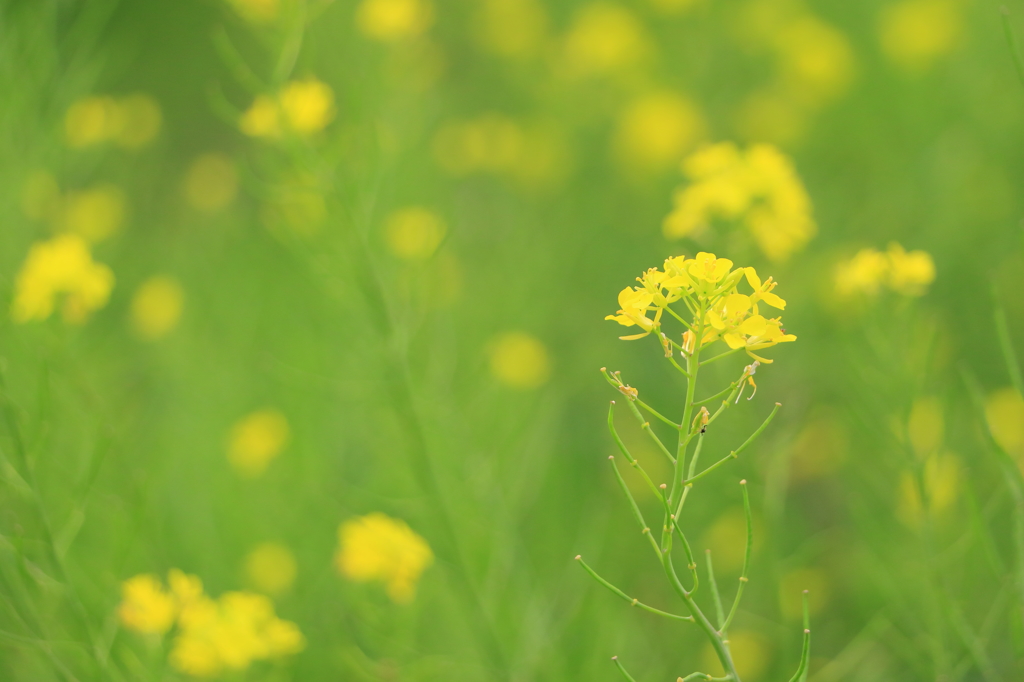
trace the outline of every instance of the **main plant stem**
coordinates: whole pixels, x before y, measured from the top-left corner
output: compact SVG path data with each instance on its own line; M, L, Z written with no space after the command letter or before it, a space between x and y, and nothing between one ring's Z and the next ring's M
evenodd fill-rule
M669 510L674 508L676 499L683 493L680 491L685 473L686 451L693 435L691 422L694 410L697 381L700 365L699 359L705 324L706 302L701 300L698 316L699 318L693 345L694 349L691 354L686 356L687 388L683 416L677 442L677 450L671 492L669 496L661 545L663 567L673 587L682 599L697 624L707 635L727 675L735 682L741 682L726 642L723 637L702 611L690 592L683 587L676 573L671 557L671 541L673 524L678 523L678 518L669 517Z

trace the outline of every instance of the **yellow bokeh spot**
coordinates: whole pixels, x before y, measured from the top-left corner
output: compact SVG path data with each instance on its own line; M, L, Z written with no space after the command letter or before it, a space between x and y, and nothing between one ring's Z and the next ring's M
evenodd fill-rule
M257 24L264 24L272 22L277 18L280 12L281 4L280 0L228 0L228 2L238 14L247 20Z
M394 42L422 35L433 23L434 14L432 4L424 0L363 0L356 10L356 25L365 36L384 42Z
M417 584L421 575L433 562L433 553L425 540L409 528L405 522L380 513L371 514L346 521L339 527L339 548L335 557L336 568L346 577L357 582L383 582L388 595L395 603L409 603L414 598Z
M875 296L884 286L902 295L913 297L924 295L936 276L935 264L930 254L919 250L908 252L896 242L892 242L885 254L873 248L862 249L850 259L839 262L834 271L835 292L842 298L857 295Z
M848 430L837 414L829 411L811 417L802 429L793 444L790 464L792 477L796 481L806 481L834 474L847 459L849 448L849 439Z
M916 399L913 404L908 418L907 433L912 448L917 456L922 459L936 452L943 445L944 431L943 405L936 397L925 397Z
M249 414L234 425L229 433L228 454L229 462L240 475L254 477L263 473L271 461L281 453L290 439L290 428L287 420L281 412L271 409L264 409Z
M279 137L285 129L298 134L307 136L322 131L335 117L334 94L330 86L312 77L291 81L274 96L262 94L256 97L251 106L242 115L239 121L239 127L242 132L252 137L272 138Z
M74 324L82 323L91 312L103 307L106 303L114 284L114 274L107 266L93 261L88 245L79 235L65 234L33 245L15 281L15 293L10 312L13 321L21 323L48 318L52 313L59 297L63 296L63 316L65 321Z
M176 326L181 316L184 304L184 291L176 279L166 276L154 276L147 280L136 290L131 302L131 319L134 330L142 338L148 340L156 340L166 335Z
M930 254L921 250L908 252L897 243L893 242L889 246L887 253L889 260L889 285L894 291L907 296L922 296L935 279L936 271L934 262Z
M772 89L753 93L742 103L736 113L735 120L737 130L741 137L749 141L759 141L785 146L799 141L805 134L807 127L807 116L804 108L798 105L793 98Z
M435 212L422 207L409 207L393 211L388 217L385 224L386 241L390 251L396 256L404 260L421 261L430 258L441 244L446 232L445 222Z
M83 98L73 103L66 113L64 121L65 140L70 148L83 148L110 141L126 149L138 149L150 143L159 133L162 122L162 114L158 103L150 95L134 94L119 99L107 96L92 96Z
M759 633L751 631L738 630L729 633L729 646L737 672L743 681L756 682L762 678L771 665L773 652L769 641ZM710 673L715 677L724 676L724 671L710 643L705 646L703 657L704 671Z
M746 516L743 509L737 507L722 513L707 530L703 537L703 544L711 551L713 566L718 577L728 574L739 574L742 568L746 550L747 534ZM754 537L755 541L754 546L755 551L760 545L761 539L755 528Z
M693 103L679 94L669 91L651 93L632 102L620 116L614 140L616 154L627 166L644 170L665 170L680 162L684 154L704 135L705 125L702 116Z
M790 95L810 107L821 106L846 92L854 74L854 56L848 40L840 31L813 16L804 15L786 24L775 37L775 46L779 56L782 84Z
M667 14L672 14L681 13L690 9L700 4L704 0L648 0L650 5L657 10Z
M525 139L524 131L516 122L499 114L487 114L471 121L450 124L442 128L435 137L433 146L434 156L443 169L454 175L462 175L478 171L500 172L513 170L523 154Z
M548 30L548 17L543 5L537 0L485 0L479 4L475 20L475 37L484 48L498 55L509 57L522 57L536 53L543 46Z
M249 584L259 591L274 596L282 594L288 591L294 583L298 569L297 562L294 555L288 547L278 543L267 542L256 545L246 556L244 562L244 573Z
M126 580L122 585L122 601L118 608L118 615L121 622L127 628L146 634L163 634L171 628L177 615L177 606L173 595L165 589L158 577L150 574L141 574Z
M69 192L63 200L61 226L66 231L77 234L93 244L102 241L113 235L121 228L127 214L127 200L122 190L113 184L103 184L87 189Z
M115 143L120 146L127 149L138 149L147 145L156 137L160 130L162 123L162 114L158 103L152 97L142 94L134 94L121 99L119 105L119 124L112 136Z
M801 621L803 612L803 591L808 590L808 612L812 616L820 612L829 602L831 598L830 578L823 570L815 568L799 568L784 573L779 580L779 602L782 615L787 619L793 621Z
M996 442L1007 452L1018 458L1024 457L1024 399L1014 388L1005 388L995 391L987 397L985 410L988 426Z
M880 16L879 37L883 53L896 65L908 71L920 71L929 68L936 60L952 51L959 43L964 25L959 3L954 0L905 0L884 8Z
M612 73L635 65L645 58L649 51L651 43L641 23L630 11L620 5L607 2L595 2L581 8L576 14L565 38L564 50L567 67L574 73L581 75L598 75Z
M923 488L928 501L927 513L934 518L939 519L952 508L959 495L961 479L963 475L962 468L958 458L950 452L930 455L924 463L923 480ZM909 527L918 528L922 524L925 507L922 503L920 489L913 474L906 472L901 476L896 513L898 518Z
M234 202L238 189L238 175L234 162L224 154L216 153L208 153L199 156L191 163L186 173L183 184L183 194L188 204L199 211L210 213L224 208Z
M523 389L531 389L539 387L549 380L551 369L551 363L546 346L534 336L521 332L509 332L499 336L491 341L489 354L491 374L500 382L512 388Z

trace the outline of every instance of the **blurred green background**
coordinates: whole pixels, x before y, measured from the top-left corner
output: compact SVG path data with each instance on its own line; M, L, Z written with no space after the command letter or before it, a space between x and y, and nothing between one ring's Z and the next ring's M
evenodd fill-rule
M604 423L610 391L597 369L616 369L667 415L681 410L682 390L652 339L623 343L612 321L618 291L669 256L708 250L778 278L794 343L772 349L755 398L727 414L707 445L724 453L754 428L777 400L784 408L757 445L695 491L685 524L699 549L711 548L727 595L740 571L744 531L738 479L749 480L756 532L752 579L731 636L744 681L788 680L800 655L799 594L812 590L812 681L1013 680L1024 676L1024 510L1015 460L1024 456L1024 400L1015 389L994 316L1006 315L1011 347L1024 352L1022 213L1024 98L996 3L985 0L592 0L183 0L179 2L6 0L0 3L0 288L8 310L31 248L60 234L79 234L115 277L109 300L86 316L68 306L41 321L0 314L3 416L0 444L0 680L187 680L167 659L173 638L138 634L118 621L122 581L175 568L199 576L211 597L235 590L263 591L306 638L301 653L224 673L237 680L615 680L609 657L618 654L638 680L673 679L699 669L718 673L698 630L632 609L589 579L571 559L578 553L629 594L662 608L677 608L604 461L615 450ZM706 142L772 143L790 157L812 201L817 236L784 261L767 259L739 221L719 221L688 239L667 240L661 225L685 179L679 162ZM339 524L377 511L406 522L434 551L410 603L395 603L379 583L348 580L335 566ZM840 294L835 274L862 248L885 252L891 242L932 255L936 276L927 291ZM634 422L620 426L641 461L658 463ZM724 387L746 364L737 356L706 373ZM261 574L251 552L267 543L279 561ZM1024 2L1011 1L1010 26L1024 33Z

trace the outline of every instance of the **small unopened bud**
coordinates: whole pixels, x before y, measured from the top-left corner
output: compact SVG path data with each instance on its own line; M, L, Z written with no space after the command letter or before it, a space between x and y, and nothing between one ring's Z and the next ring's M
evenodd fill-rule
M695 342L696 338L694 333L691 331L685 331L682 336L682 348L685 354L690 355L694 352Z
M673 351L671 343L667 336L663 333L659 333L660 341L663 347L664 353L666 358L670 358L673 357Z
M581 559L581 555L576 555L575 558L575 560L580 561Z
M659 487L662 491L663 490L667 489L667 484L663 484L665 483L661 484L660 483Z

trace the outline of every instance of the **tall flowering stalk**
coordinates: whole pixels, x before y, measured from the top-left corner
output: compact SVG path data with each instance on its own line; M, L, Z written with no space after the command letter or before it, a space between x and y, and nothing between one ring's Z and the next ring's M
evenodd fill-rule
M781 406L778 402L764 421L739 447L700 470L699 465L707 429L731 406L737 404L747 387L756 392L754 377L759 365L773 362L758 353L780 343L796 341L796 337L784 331L780 317L766 317L770 309L784 310L786 302L773 292L777 283L770 278L762 282L753 268L734 268L732 261L702 252L692 259L681 256L665 260L663 271L652 267L638 279L639 285L625 288L619 295L620 310L607 318L627 327L638 327L639 333L619 337L627 341L654 336L669 364L686 379L686 395L680 422L675 422L642 401L637 390L623 382L620 373L601 370L608 382L625 397L625 404L672 467L672 483L656 485L625 446L614 426L615 401L611 402L608 417L609 430L627 463L638 471L664 510L660 538L656 538L622 477L614 456L608 457L634 516L674 589L689 613L681 616L641 603L604 579L578 555L577 560L593 578L632 605L659 616L693 623L705 632L726 674L721 678L699 671L680 679L684 681L709 680L741 682L729 647L728 630L737 612L748 577L753 535L747 481L741 481L747 526L747 538L742 572L732 605L726 612L714 578L711 556L707 553L707 581L716 613L711 617L694 600L700 583L697 562L679 521L695 483L739 456L767 427ZM698 378L702 367L742 351L753 360L730 385L706 397L698 398ZM803 651L793 682L801 682L807 678L809 638L805 592ZM673 450L654 432L644 412L669 426L679 434ZM673 550L676 539L685 557L691 585L687 589L677 572ZM678 343L662 326L668 320L683 327ZM633 680L616 657L615 663L627 680ZM713 354L720 340L726 347Z

